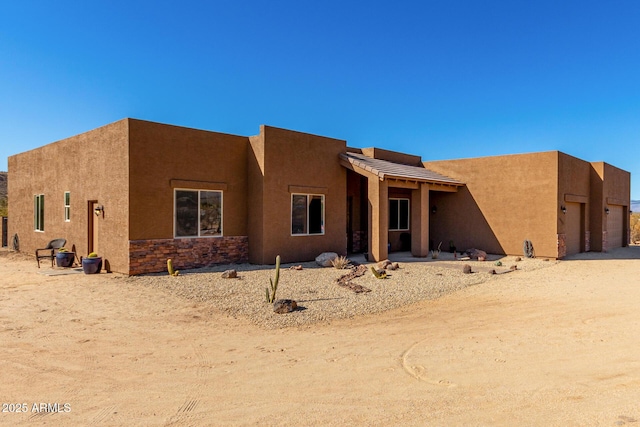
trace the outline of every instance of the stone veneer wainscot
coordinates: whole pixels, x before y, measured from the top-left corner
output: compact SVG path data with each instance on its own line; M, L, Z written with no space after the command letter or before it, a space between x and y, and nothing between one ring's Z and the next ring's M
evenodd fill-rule
M129 273L131 275L167 271L167 259L171 258L175 269L180 270L204 267L209 265L235 263L248 263L248 236L229 236L229 237L201 238L160 239L146 240L129 241L129 258L130 262Z

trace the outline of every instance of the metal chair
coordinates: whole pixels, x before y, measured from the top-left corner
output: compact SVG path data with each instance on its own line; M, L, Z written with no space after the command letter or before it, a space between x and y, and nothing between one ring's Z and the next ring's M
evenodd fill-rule
M38 263L38 268L40 268L40 259L50 259L52 268L54 266L54 262L56 251L63 247L66 243L66 239L61 238L55 239L50 241L45 248L35 249L36 258ZM44 254L39 253L42 251Z

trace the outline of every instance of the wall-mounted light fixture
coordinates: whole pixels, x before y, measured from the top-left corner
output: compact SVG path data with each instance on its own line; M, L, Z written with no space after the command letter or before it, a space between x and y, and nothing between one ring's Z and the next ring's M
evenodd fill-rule
M431 209L431 211L434 215L437 211L437 206L435 205L433 205Z
M104 209L103 205L99 205L94 208L94 214L97 216L104 215Z
M605 214L607 214L607 216L610 212L609 208L607 207L605 207L604 210Z
M561 208L560 208L563 214L566 214L567 210L566 206L565 205L561 205Z

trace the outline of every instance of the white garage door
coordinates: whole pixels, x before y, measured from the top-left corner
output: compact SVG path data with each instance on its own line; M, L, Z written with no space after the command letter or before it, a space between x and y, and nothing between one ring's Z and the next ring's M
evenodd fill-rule
M617 205L609 205L609 213L607 216L607 248L611 249L623 246L623 206Z
M577 254L581 252L581 204L577 203L566 203L566 207L567 211L565 215L566 249L567 255Z

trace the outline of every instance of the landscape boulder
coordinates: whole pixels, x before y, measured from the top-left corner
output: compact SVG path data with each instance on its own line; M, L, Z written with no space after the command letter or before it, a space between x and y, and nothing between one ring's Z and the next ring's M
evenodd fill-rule
M287 299L278 299L273 304L273 308L274 312L279 314L283 314L295 311L297 308L297 302L293 300Z
M379 262L378 262L376 266L377 269L387 269L391 264L392 266L392 262L387 259L384 260Z
M471 266L467 264L466 263L463 267L463 273L466 274L471 274L472 272Z
M472 249L468 249L466 252L472 260L473 259L479 260L483 261L486 260L487 254L485 251L473 248Z
M332 267L332 261L338 257L338 254L334 252L324 252L316 257L315 260L317 264L323 267Z
M397 270L399 268L399 264L397 262L395 263L390 263L387 267L388 270Z
M221 277L224 278L237 278L237 271L233 269L229 270L227 270L223 272Z

